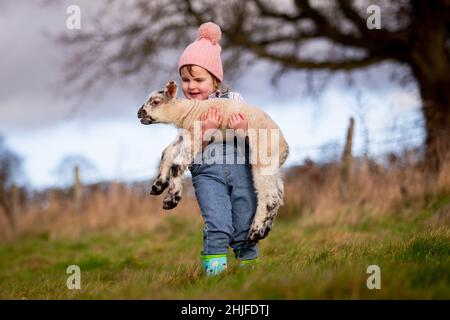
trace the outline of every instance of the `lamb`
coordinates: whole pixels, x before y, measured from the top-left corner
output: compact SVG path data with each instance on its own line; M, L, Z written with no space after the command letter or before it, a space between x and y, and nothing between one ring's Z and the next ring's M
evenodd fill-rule
M226 128L229 115L233 112L241 112L245 114L248 120L248 139L254 186L257 196L257 207L254 219L247 237L248 243L255 243L266 237L271 229L279 208L283 204L284 188L279 169L285 162L289 152L289 147L281 131L274 121L263 111L242 101L230 99L198 100L177 99L177 85L175 81L169 81L164 90L153 92L139 110L137 116L144 125L159 123L172 124L181 129L176 139L163 152L159 168L159 173L152 187L151 194L159 195L169 186L168 194L164 200L164 209L170 209L175 207L181 199L182 183L181 185L182 176L186 168L201 159L201 131L199 117L212 106L218 106L223 115L222 125L211 137L216 141L233 141L236 137L240 142L244 141L245 134L239 130L231 130Z

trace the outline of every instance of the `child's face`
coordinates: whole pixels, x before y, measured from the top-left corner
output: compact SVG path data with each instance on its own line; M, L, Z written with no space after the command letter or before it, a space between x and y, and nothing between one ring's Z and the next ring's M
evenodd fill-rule
M214 81L212 76L208 71L201 67L193 65L190 73L187 66L183 67L180 72L182 81L182 89L183 93L187 99L205 100L208 99L209 95L216 91L214 84Z

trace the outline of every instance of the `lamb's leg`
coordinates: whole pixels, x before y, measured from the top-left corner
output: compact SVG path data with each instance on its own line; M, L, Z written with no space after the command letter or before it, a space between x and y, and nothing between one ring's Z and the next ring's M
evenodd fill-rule
M163 208L167 210L175 208L181 199L182 189L182 180L183 174L187 166L192 163L191 152L191 148L190 141L186 138L184 139L182 138L178 148L177 147L178 153L174 157L172 165L170 169L170 184L169 188L168 193L163 202Z
M258 201L256 213L247 238L247 242L251 243L255 243L267 236L272 227L273 221L277 214L279 207L283 204L284 190L282 181L278 173L271 175L262 175L258 167L256 165L253 170L253 174L254 186L257 193L257 201Z
M157 178L156 179L152 186L151 193L153 195L159 195L169 186L170 174L173 163L173 160L180 151L180 145L183 139L180 133L175 140L165 148L162 154Z
M247 237L247 242L251 243L255 243L267 236L272 227L273 221L278 212L279 207L283 204L284 190L279 171L281 164L278 160L280 159L280 154L287 155L286 144L280 139L279 130L260 131L254 132L249 132L250 154L250 159L252 163L252 171L255 190L257 194L257 207L255 215Z
M175 208L181 200L182 188L182 176L185 168L182 164L180 165L174 163L171 168L170 177L170 183L168 192L166 196L163 201L163 209L169 210Z

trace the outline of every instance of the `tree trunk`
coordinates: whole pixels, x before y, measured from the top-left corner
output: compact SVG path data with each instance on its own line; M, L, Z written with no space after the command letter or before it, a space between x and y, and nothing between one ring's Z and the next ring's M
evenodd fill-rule
M422 110L425 122L426 137L425 144L425 156L424 160L427 186L435 188L438 176L450 149L450 57L448 45L448 38L446 13L447 9L446 1L412 1L415 20L412 27L415 31L411 40L414 48L410 53L412 70L418 84L422 103Z
M425 122L426 137L425 144L425 167L429 187L436 184L439 173L448 157L450 149L450 81L429 80L417 77L418 81L422 100L422 110Z

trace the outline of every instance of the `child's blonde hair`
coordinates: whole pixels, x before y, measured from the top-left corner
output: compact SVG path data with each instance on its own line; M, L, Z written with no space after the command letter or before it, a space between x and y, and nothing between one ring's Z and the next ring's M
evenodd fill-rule
M212 74L212 73L205 69L211 76L213 80L213 85L215 90L219 90L222 93L227 92L228 90L221 82L217 77ZM197 66L193 64L189 64L182 67L181 67L179 71L181 77L181 73L182 69L186 68L189 74L193 77L195 77L194 76L192 72L194 66Z

